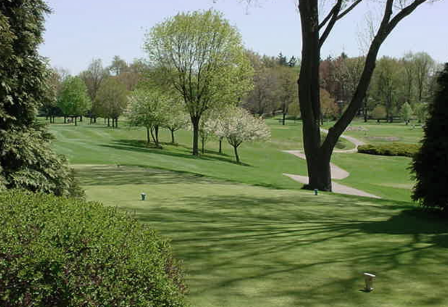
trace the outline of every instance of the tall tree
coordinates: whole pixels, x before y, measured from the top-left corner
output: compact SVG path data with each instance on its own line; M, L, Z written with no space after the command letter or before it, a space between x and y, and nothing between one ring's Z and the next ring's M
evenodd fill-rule
M37 0L0 1L0 132L0 188L19 188L67 196L73 191L75 181L63 159L52 151L49 143L51 136L42 125L36 121L36 111L48 94L46 64L38 53L38 47L42 40L42 35L44 28L44 18L50 11L44 1Z
M246 91L250 89L252 71L241 41L241 37L237 30L217 12L210 10L203 12L180 13L153 27L147 36L145 46L150 62L157 72L158 79L171 87L183 101L190 115L193 128L193 155L198 155L199 125L202 115L209 109L218 105L235 104L240 100Z
M333 150L340 136L361 108L374 71L377 55L382 44L399 22L409 15L426 0L400 1L388 0L384 1L383 12L380 23L367 52L363 71L355 92L347 108L339 119L329 131L324 140L321 140L320 125L320 78L319 74L320 52L323 45L333 30L336 23L355 8L362 0L345 1L341 0L334 0L328 13L319 21L319 11L322 1L314 0L298 0L298 7L301 19L302 43L301 69L299 79L299 96L303 125L303 134L305 154L307 158L309 181L309 188L322 190L331 191L331 176L330 161Z
M85 84L80 77L69 77L62 83L62 88L60 94L58 98L58 105L65 117L70 116L74 118L75 127L77 124L77 117L82 116L90 109L92 104L87 92L87 88Z
M87 70L80 73L79 75L86 85L90 99L92 102L92 107L89 113L91 122L93 121L96 122L96 118L99 110L96 104L96 99L97 93L102 83L109 75L109 70L103 67L101 59L93 59L89 65Z
M386 112L386 117L388 122L393 122L393 117L397 114L401 107L399 98L402 97L401 92L401 76L403 76L400 65L400 62L390 57L383 57L377 61L377 65L372 82L373 84L373 97L379 105L380 104L384 105Z
M297 101L297 94L296 83L297 75L295 71L291 67L287 66L280 66L275 69L277 87L276 90L275 95L282 113L282 124L285 125L286 117L288 113L288 107L293 101Z
M446 186L448 179L448 134L445 132L448 131L448 62L438 78L438 89L434 100L429 107L429 116L426 122L424 130L424 136L420 150L413 159L412 172L417 182L413 190L412 198L426 208L440 209L446 212L448 211L448 190Z
M112 75L117 76L127 71L128 69L128 65L125 60L124 60L119 56L117 55L113 57L111 65L108 68L108 69Z
M413 59L414 62L415 76L417 95L417 99L420 104L424 100L429 81L430 76L435 67L435 62L427 53L423 52L418 53L414 54Z
M118 119L123 113L127 107L128 99L127 95L128 95L125 85L119 82L116 77L110 77L103 82L98 90L96 97L96 103L99 109L99 113L104 117L112 120L112 127L118 128Z

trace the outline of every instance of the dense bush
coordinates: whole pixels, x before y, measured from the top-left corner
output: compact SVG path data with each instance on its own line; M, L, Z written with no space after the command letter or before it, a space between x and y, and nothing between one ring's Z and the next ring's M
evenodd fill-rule
M373 144L362 145L358 147L358 152L363 153L375 155L394 156L400 156L413 157L417 153L419 149L419 145L414 144L396 143L395 142L390 144L385 144L371 145Z
M429 116L426 120L424 130L424 136L421 143L421 148L414 158L411 169L416 183L413 190L412 199L419 202L424 208L439 209L448 214L448 191L447 187L448 177L448 124L447 120L448 112L448 63L445 63L444 70L439 73L437 80L437 89L434 94L434 99L429 105Z
M129 216L112 208L104 207L99 204L41 194L13 190L0 193L0 307L23 306L68 306L184 306L183 300L185 289L181 280L179 268L166 241L162 240L150 229Z

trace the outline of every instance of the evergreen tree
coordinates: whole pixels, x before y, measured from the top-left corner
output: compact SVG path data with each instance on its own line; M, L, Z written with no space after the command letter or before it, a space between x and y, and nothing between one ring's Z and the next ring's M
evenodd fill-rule
M414 158L411 169L417 182L414 188L412 196L413 200L418 201L423 207L440 209L446 212L448 211L448 124L447 120L448 116L448 63L446 63L444 69L440 74L438 78L438 88L434 100L429 107L429 116L426 121L421 149Z
M48 71L44 62L37 52L38 46L42 41L42 34L44 30L44 15L51 12L43 0L14 0L14 1L0 1L0 129L0 188L22 188L34 191L39 191L61 195L69 195L75 185L73 175L65 165L63 158L58 156L50 149L49 142L51 136L42 125L36 121L37 110L48 96L48 87L46 83Z

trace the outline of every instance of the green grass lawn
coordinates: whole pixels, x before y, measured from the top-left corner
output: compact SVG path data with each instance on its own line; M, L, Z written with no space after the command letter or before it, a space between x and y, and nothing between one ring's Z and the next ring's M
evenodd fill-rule
M76 166L89 200L99 200L105 204L126 210L171 239L177 257L183 261L188 285L190 289L189 300L192 306L260 307L269 306L334 306L355 307L448 306L446 294L448 269L448 227L435 218L416 211L411 204L322 193L317 196L308 191L282 190L233 183L191 174L144 168L120 166ZM377 274L373 293L364 293L362 272ZM147 201L140 201L141 192L147 193Z
M396 142L415 144L419 143L419 142L423 136L423 130L420 124L411 124L407 125L404 123L383 123L385 122L378 123L374 120L370 120L366 123L360 120L355 120L349 125L352 127L362 127L368 130L364 131L346 131L345 134L360 139L367 143L372 144ZM324 127L328 128L332 123L325 123Z
M165 130L161 130L161 141L165 142L162 149L146 146L145 139L146 135L144 129L128 129L122 121L119 129L106 128L100 119L97 124L89 125L85 121L76 127L72 124L51 124L50 129L56 136L53 148L66 156L71 164L106 164L135 165L190 173L240 183L284 189L299 189L302 185L283 175L283 173L303 175L307 174L305 161L281 151L285 150L302 149L301 122L287 121L287 125L283 126L275 118L267 121L271 128L272 137L270 141L263 143L243 143L240 147L239 152L243 165L239 165L234 162L233 149L224 141L224 155L217 154L218 144L215 139L207 143L205 154L198 158L191 155L191 131L180 131L176 133L177 146L168 144L171 135ZM332 161L352 174L341 183L386 198L410 202L410 189L413 184L407 169L410 158L381 157L361 154L334 154ZM345 149L353 148L352 144L344 140L337 147ZM393 125L391 129L408 129L403 125Z
M285 127L274 120L268 120L272 130L272 140L266 143L242 144L240 154L244 165L235 165L230 146L224 145L224 155L218 155L216 140L207 144L207 153L195 159L190 154L191 132L181 130L177 135L178 146L163 144L163 149L148 147L144 144L145 130L121 128L117 129L105 128L102 124L90 125L83 123L77 127L60 124L52 125L51 130L57 138L53 145L57 151L66 155L75 168L89 200L95 200L127 211L171 240L177 257L183 261L186 279L190 289L189 300L192 306L260 307L269 306L342 306L355 307L448 306L445 290L448 286L448 262L446 256L448 245L448 227L435 217L418 211L412 203L396 201L409 199L411 183L406 169L410 158L369 156L361 154L335 154L332 161L352 173L343 183L386 198L381 200L322 193L317 196L299 189L301 185L282 175L283 172L306 175L305 161L280 151L288 149L301 149L301 124L289 122ZM375 289L371 294L363 292L364 281L362 275L365 271L376 274ZM162 142L169 142L169 134L163 131L161 137ZM141 192L147 193L147 201L140 201Z

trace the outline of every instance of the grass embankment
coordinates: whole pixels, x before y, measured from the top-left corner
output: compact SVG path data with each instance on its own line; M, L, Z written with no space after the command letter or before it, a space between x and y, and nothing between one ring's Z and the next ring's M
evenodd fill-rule
M330 194L313 195L308 191L280 190L231 183L198 176L144 168L107 166L89 167L77 168L89 198L130 211L141 221L149 224L171 240L177 256L184 261L190 293L191 305L200 307L223 306L229 307L312 306L371 307L448 306L445 290L448 286L446 253L448 246L448 227L438 220L415 211L410 204ZM373 293L363 293L363 271L377 274ZM140 192L147 193L147 201L140 201Z

